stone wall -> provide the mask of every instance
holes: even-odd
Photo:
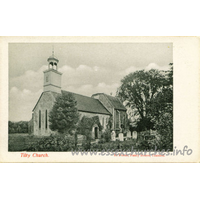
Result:
[[[118,131],[119,131],[121,127],[120,128],[120,124],[123,124],[124,125],[124,129],[126,129],[127,115],[125,111],[119,110],[115,110],[114,113],[114,119],[115,117],[114,124],[114,129]]]
[[[34,131],[33,133],[34,135],[43,136],[48,136],[52,133],[56,133],[55,132],[51,131],[49,127],[49,113],[53,106],[55,100],[51,92],[44,92],[41,97],[36,106],[33,113],[33,127]],[[98,116],[101,124],[102,125],[104,130],[106,129],[106,126],[109,119],[110,115],[100,114],[95,113],[91,113],[79,111],[80,115],[80,119],[84,116],[90,117]],[[41,111],[41,128],[39,128],[39,111]],[[46,109],[47,111],[47,129],[46,126]]]
[[[44,91],[51,91],[61,93],[61,75],[62,75],[61,73],[57,71],[52,69],[47,69],[49,70],[44,71]]]
[[[33,115],[34,131],[34,135],[42,136],[46,136],[50,135],[52,131],[50,130],[49,125],[49,113],[53,106],[55,100],[51,92],[43,92],[43,93],[39,101],[34,110]],[[41,128],[39,128],[39,111],[41,111]],[[46,109],[47,111],[47,129],[46,127],[46,123],[45,125],[46,119]]]

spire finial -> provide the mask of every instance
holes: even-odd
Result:
[[[54,56],[54,45],[52,45],[52,56]]]

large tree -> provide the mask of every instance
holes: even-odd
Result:
[[[63,134],[71,133],[69,134],[73,133],[76,128],[77,123],[79,119],[79,116],[77,108],[77,103],[74,97],[71,93],[64,93],[62,94],[57,96],[56,100],[52,109],[50,112],[49,116],[50,128],[53,131],[57,131],[60,133],[65,133]]]
[[[155,100],[154,103],[160,105],[159,107],[154,106],[156,109],[154,111],[156,115],[155,116],[153,120],[155,123],[155,127],[158,132],[161,136],[160,149],[171,150],[173,150],[173,63],[170,63],[171,67],[172,66],[170,70],[167,73],[167,79],[168,85],[163,88],[162,93],[159,93],[159,94]]]
[[[148,71],[142,70],[131,73],[122,79],[120,88],[118,90],[117,95],[125,104],[127,108],[132,110],[131,114],[137,116],[137,126],[140,130],[144,130],[153,128],[154,124],[152,121],[153,118],[158,117],[161,110],[165,109],[167,104],[172,102],[173,98],[172,75],[172,70],[168,71],[161,71],[154,69]]]

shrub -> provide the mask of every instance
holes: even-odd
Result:
[[[110,142],[111,138],[111,131],[107,129],[103,132],[102,136],[105,141],[106,142]]]
[[[26,150],[29,151],[71,151],[69,150],[74,149],[75,145],[74,137],[73,137],[69,135],[64,136],[56,135],[52,136],[51,134],[51,136],[42,138],[35,144],[33,144],[27,147]]]
[[[101,138],[100,140],[99,138],[98,144],[102,144],[106,142],[107,141],[103,138]]]
[[[160,149],[171,150],[172,152],[173,148],[173,117],[172,112],[170,113],[163,113],[160,117],[158,121],[156,122],[155,127],[157,130],[160,136],[160,140],[159,147]]]

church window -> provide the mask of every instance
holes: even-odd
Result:
[[[120,118],[120,111],[116,110],[116,128],[120,128],[121,121]]]
[[[39,128],[41,128],[41,110],[39,110]]]
[[[102,118],[102,126],[104,126],[104,118]]]
[[[45,126],[47,130],[47,124],[48,120],[47,116],[48,118],[47,114],[47,110],[46,109],[45,116]]]
[[[46,76],[46,82],[48,82],[48,76]]]
[[[121,124],[121,120],[120,117],[121,119],[120,113],[119,111],[119,127]]]
[[[115,118],[116,120],[116,128],[119,128],[119,115],[117,111],[116,112]]]

